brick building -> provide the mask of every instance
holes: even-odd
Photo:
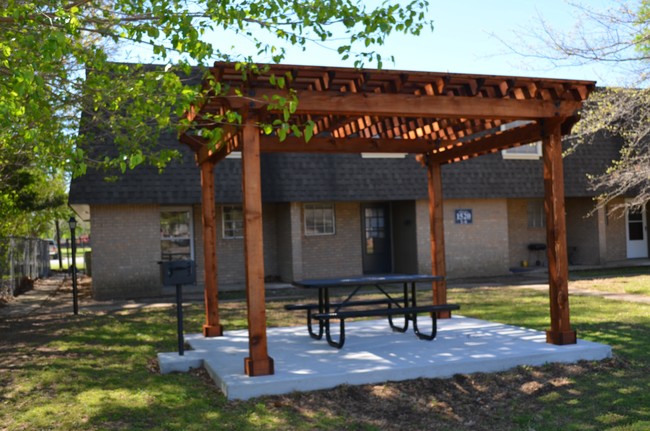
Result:
[[[265,272],[270,280],[290,281],[296,279],[369,273],[431,273],[426,170],[410,155],[373,156],[353,154],[284,154],[262,154]],[[157,295],[161,289],[158,260],[188,258],[196,260],[198,274],[202,274],[203,261],[199,169],[194,165],[193,154],[171,137],[162,143],[180,149],[184,157],[160,174],[155,168],[139,167],[108,183],[101,172],[92,172],[71,182],[70,204],[81,217],[91,221],[94,292],[97,298]],[[526,261],[532,266],[545,264],[545,253],[528,249],[530,244],[545,244],[542,165],[536,145],[489,155],[443,167],[446,261],[448,278],[505,274]],[[634,239],[639,217],[612,217],[601,211],[589,215],[594,207],[593,192],[588,189],[587,174],[601,173],[618,155],[618,144],[603,138],[595,144],[583,146],[565,158],[565,184],[569,261],[575,265],[594,265],[622,259],[648,256],[647,234],[641,229],[642,242]],[[244,284],[240,161],[230,157],[216,167],[218,275],[220,286]]]

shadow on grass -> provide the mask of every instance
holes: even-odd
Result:
[[[236,415],[232,408],[224,409],[225,399],[216,387],[190,374],[158,375],[155,359],[157,351],[171,351],[175,343],[175,311],[168,309],[133,313],[114,313],[102,315],[60,316],[36,316],[32,318],[3,322],[1,329],[3,335],[0,347],[0,381],[4,388],[1,402],[8,407],[0,416],[0,424],[22,424],[20,429],[78,429],[82,423],[84,429],[177,430],[214,428],[226,415],[230,424],[246,423],[245,410]]]

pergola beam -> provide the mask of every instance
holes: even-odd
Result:
[[[434,163],[444,164],[458,162],[489,153],[541,140],[542,128],[537,122],[489,135],[475,140],[464,142],[457,142],[451,146],[446,147],[442,146],[429,155],[430,161]]]
[[[427,139],[401,139],[379,138],[321,138],[315,137],[306,143],[304,139],[291,136],[280,142],[276,136],[261,136],[261,152],[299,152],[322,153],[359,153],[363,152],[406,153],[425,153],[433,150],[442,145],[450,145],[456,141],[442,141]]]
[[[206,163],[210,163],[214,164],[226,157],[229,153],[227,144],[222,146],[216,150],[210,150],[207,139],[199,136],[184,134],[180,134],[179,140],[190,147],[195,153],[195,158],[198,165],[200,166]]]
[[[501,99],[478,97],[452,96],[435,96],[407,94],[324,92],[298,90],[296,94],[298,101],[295,114],[325,115],[333,113],[344,116],[396,116],[401,117],[507,119],[533,120],[543,118],[567,117],[575,115],[582,106],[582,102],[573,100]],[[216,98],[217,106],[227,102],[234,110],[249,107],[261,108],[269,105],[269,101],[278,96],[289,97],[287,93],[280,90],[264,89],[256,89],[244,97],[233,94]],[[212,102],[208,102],[205,107],[210,107]]]
[[[217,163],[233,151],[238,150],[240,145],[240,137],[241,127],[234,124],[221,125],[221,137],[213,150],[211,146],[208,138],[195,134],[190,134],[187,130],[179,135],[180,142],[187,145],[195,152],[197,164],[201,165],[204,161],[209,161],[213,163]],[[193,109],[186,116],[189,121],[194,121],[198,123],[198,128],[214,129],[217,126],[211,122],[210,125],[201,125],[200,116],[194,106]]]

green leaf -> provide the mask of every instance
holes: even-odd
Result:
[[[313,136],[315,124],[310,120],[306,124],[304,128],[304,136],[305,142],[309,142]]]
[[[281,142],[285,140],[287,135],[287,129],[284,127],[282,127],[277,130],[279,141]]]
[[[129,168],[132,169],[139,165],[143,162],[143,154],[140,152],[138,152],[134,154],[129,158]]]

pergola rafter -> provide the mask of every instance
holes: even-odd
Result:
[[[480,75],[376,70],[303,66],[269,65],[244,73],[233,63],[215,63],[209,72],[221,91],[209,91],[203,103],[187,113],[191,124],[180,139],[195,152],[201,171],[205,258],[206,336],[222,335],[222,328],[219,322],[216,256],[216,230],[214,218],[214,166],[233,151],[242,151],[246,267],[250,357],[245,360],[245,370],[250,375],[273,374],[273,360],[267,355],[262,234],[260,152],[359,153],[363,152],[416,153],[428,172],[432,270],[434,275],[445,275],[441,166],[541,140],[543,149],[545,200],[547,231],[551,328],[547,332],[547,342],[558,344],[576,343],[576,336],[570,325],[568,301],[568,271],[561,147],[561,136],[569,132],[583,103],[595,87],[595,82],[585,81]],[[282,110],[269,104],[275,97],[290,98],[295,95],[299,103],[288,122],[303,127],[310,122],[314,123],[313,138],[308,142],[291,134],[281,141],[276,133],[264,136],[258,123],[272,124],[276,120],[284,121]],[[238,111],[242,124],[222,126],[214,121],[215,116],[222,116],[229,110]],[[446,282],[432,284],[434,304],[446,304]],[[222,139],[210,148],[202,130],[222,127]],[[282,78],[287,85],[277,86],[278,78]],[[205,80],[203,88],[210,88],[210,80]]]

